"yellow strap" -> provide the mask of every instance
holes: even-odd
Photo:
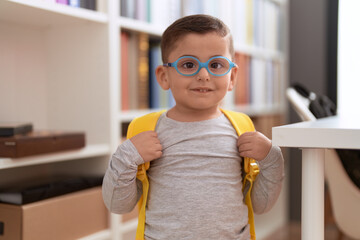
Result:
[[[148,194],[149,186],[149,182],[146,174],[146,170],[150,167],[150,163],[148,162],[138,166],[137,178],[142,182],[143,192],[141,197],[138,202],[139,215],[138,218],[138,226],[136,234],[136,240],[144,240],[145,224],[146,203]],[[161,111],[148,114],[146,116],[134,119],[129,125],[127,135],[127,140],[134,136],[142,132],[147,131],[151,131],[155,130],[156,125],[157,121],[160,116],[165,110]]]
[[[250,232],[251,238],[252,240],[256,240],[255,227],[254,216],[251,198],[251,193],[252,187],[256,177],[259,172],[259,168],[258,165],[254,159],[249,159],[250,166],[249,167],[249,173],[247,173],[243,181],[243,189],[245,188],[246,182],[249,182],[249,188],[245,196],[245,204],[247,205],[248,209],[248,222],[250,226]]]
[[[252,204],[251,199],[251,193],[252,187],[256,177],[259,172],[259,168],[257,162],[253,159],[245,157],[243,167],[244,165],[245,176],[243,180],[243,192],[247,181],[249,182],[249,188],[245,196],[245,203],[248,208],[248,222],[250,226],[250,234],[252,240],[256,240],[255,227],[254,216]],[[255,128],[250,118],[246,114],[235,112],[224,110],[222,108],[222,111],[232,124],[236,131],[239,136],[244,132],[255,131]]]

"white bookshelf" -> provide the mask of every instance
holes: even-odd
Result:
[[[121,111],[121,100],[120,37],[121,30],[136,33],[145,33],[155,38],[160,38],[166,26],[132,19],[120,16],[120,0],[98,0],[107,4],[107,11],[99,12],[62,5],[46,0],[0,0],[0,121],[28,121],[33,123],[35,129],[54,129],[84,131],[86,135],[86,147],[82,149],[15,159],[7,158],[0,158],[0,188],[15,180],[25,179],[40,174],[48,175],[66,172],[81,173],[104,173],[111,155],[119,144],[122,133],[120,125],[156,109]],[[283,68],[280,84],[284,90],[287,83],[286,72],[287,61],[286,48],[277,50],[235,42],[235,50],[254,57],[279,61]],[[126,240],[125,236],[136,229],[136,220],[121,224],[121,216],[111,214],[109,229],[85,237],[82,239],[109,239]],[[233,106],[234,110],[241,111],[256,117],[269,114],[282,115],[285,110],[285,99],[281,97],[282,101],[276,104]],[[287,21],[287,0],[261,0],[275,3],[284,14],[282,20]],[[282,37],[286,40],[286,33],[284,29]]]
[[[76,8],[64,5],[49,1],[41,0],[7,0],[1,1],[1,5],[0,11],[1,19],[8,21],[34,26],[44,26],[42,27],[70,24],[80,23],[85,21],[103,23],[107,23],[108,19],[107,15],[105,13],[92,11],[90,10],[80,8]]]

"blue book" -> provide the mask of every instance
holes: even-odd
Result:
[[[76,7],[80,7],[80,0],[69,0],[69,6]]]
[[[159,59],[160,52],[160,48],[157,44],[157,46],[152,46],[149,51],[149,98],[150,108],[160,108],[160,87],[156,79],[155,71],[157,66],[159,65],[158,59]]]

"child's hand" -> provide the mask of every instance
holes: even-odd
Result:
[[[161,157],[162,155],[162,147],[155,131],[145,131],[131,138],[130,139],[130,140],[136,148],[143,159],[145,163]]]
[[[270,151],[272,144],[270,140],[260,132],[247,132],[240,135],[237,142],[238,149],[241,157],[247,157],[252,158],[259,161],[264,159]]]

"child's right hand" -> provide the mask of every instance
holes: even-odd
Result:
[[[157,136],[157,133],[153,131],[147,131],[140,133],[131,138],[130,139],[130,140],[136,148],[139,153],[145,162],[149,162],[162,156],[162,146]]]

